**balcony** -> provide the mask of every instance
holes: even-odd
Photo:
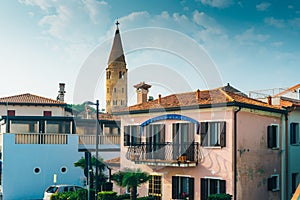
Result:
[[[23,133],[21,134],[14,134],[15,138],[14,140],[15,144],[47,144],[64,145],[68,144],[69,137],[78,137],[78,150],[81,151],[87,151],[85,150],[93,151],[95,150],[96,140],[96,136],[92,135],[87,135],[65,134],[61,134],[53,133],[55,134],[45,133]],[[120,151],[120,136],[118,135],[99,135],[99,151]],[[2,136],[1,134],[0,140],[2,140]]]
[[[136,144],[129,146],[126,154],[126,158],[138,164],[142,164],[160,166],[186,167],[193,167],[197,166],[199,159],[200,161],[200,156],[199,143],[184,143],[180,144],[170,143],[150,144],[146,143]]]

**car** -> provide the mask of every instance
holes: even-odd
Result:
[[[50,200],[52,194],[67,192],[70,192],[84,189],[84,188],[79,186],[73,185],[62,184],[60,185],[52,185],[50,186],[45,190],[43,200]]]

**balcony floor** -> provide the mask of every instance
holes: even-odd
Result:
[[[191,161],[180,162],[175,160],[170,161],[162,160],[151,160],[147,159],[149,160],[135,160],[134,162],[137,164],[143,164],[153,166],[162,166],[179,167],[195,167],[197,166],[197,162]]]

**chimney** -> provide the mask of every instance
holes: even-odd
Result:
[[[159,94],[158,97],[158,104],[161,104],[161,94]]]
[[[272,98],[273,97],[269,96],[268,95],[267,100],[268,105],[272,105]]]
[[[137,104],[138,104],[142,103],[147,102],[148,95],[149,89],[152,86],[150,85],[149,85],[144,82],[140,82],[139,84],[133,86],[136,88],[137,96]]]
[[[64,102],[64,97],[66,92],[65,89],[65,83],[59,83],[59,89],[57,99],[59,101]]]
[[[196,100],[200,100],[200,91],[199,88],[196,92]]]

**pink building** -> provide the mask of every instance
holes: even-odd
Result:
[[[219,193],[227,193],[233,195],[233,199],[251,200],[256,199],[281,199],[283,184],[281,162],[282,164],[282,149],[284,145],[281,139],[285,129],[283,121],[286,111],[279,107],[250,98],[229,85],[215,89],[175,94],[149,101],[144,100],[140,103],[114,113],[121,116],[121,145],[121,156],[120,160],[121,170],[127,168],[139,168],[149,173],[153,178],[148,183],[138,189],[139,196],[151,195],[161,199],[198,199],[205,200],[210,194]],[[145,95],[145,91],[137,94]]]

